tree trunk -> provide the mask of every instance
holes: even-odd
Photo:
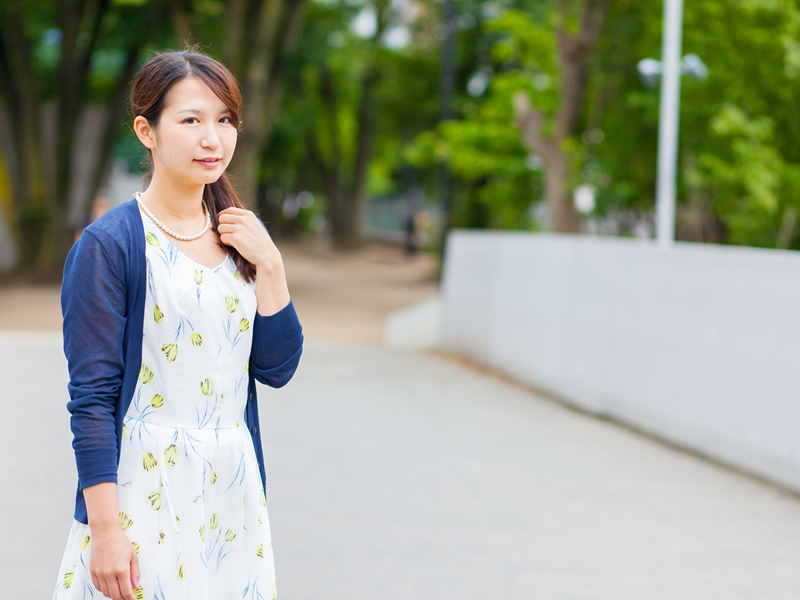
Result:
[[[563,152],[556,152],[550,155],[545,165],[545,186],[550,230],[565,233],[580,233],[580,219],[573,207],[566,185],[568,178],[568,163],[569,157]]]
[[[271,67],[273,63],[284,0],[263,0],[255,27],[255,38],[244,73],[243,87],[244,105],[242,119],[242,131],[237,146],[237,152],[232,167],[239,197],[245,206],[251,208],[255,207],[260,159],[260,150],[266,127],[263,117],[263,105],[266,100],[266,93],[271,75]],[[229,48],[229,52],[235,54],[233,49]]]
[[[573,233],[580,231],[580,219],[574,208],[568,183],[571,174],[569,170],[570,156],[564,149],[564,141],[577,134],[586,91],[586,65],[594,49],[610,4],[611,0],[583,0],[580,9],[580,27],[575,35],[567,33],[566,25],[569,15],[567,0],[558,0],[556,11],[556,31],[560,80],[559,107],[555,115],[552,134],[543,134],[542,123],[545,117],[541,110],[532,107],[527,94],[520,92],[514,95],[515,122],[520,129],[523,144],[528,151],[538,154],[544,163],[546,200],[550,231]]]
[[[349,250],[357,248],[362,243],[361,228],[366,200],[365,193],[365,181],[372,154],[372,147],[375,134],[374,119],[374,88],[381,79],[377,61],[380,41],[389,23],[391,8],[391,3],[387,0],[381,0],[374,3],[377,13],[377,28],[370,41],[371,55],[360,83],[361,93],[357,118],[356,153],[353,170],[349,178],[341,178],[350,182],[350,186],[340,185],[336,204],[332,203],[330,218],[332,230],[332,241],[335,248],[341,250]],[[331,119],[335,119],[335,114],[331,112]],[[338,135],[338,131],[332,131],[332,135]]]

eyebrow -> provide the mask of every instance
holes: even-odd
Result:
[[[203,111],[202,111],[198,109],[190,108],[179,110],[177,114],[187,113],[198,114],[203,114]],[[228,109],[226,108],[219,112],[220,115],[227,113],[231,113],[232,112]]]

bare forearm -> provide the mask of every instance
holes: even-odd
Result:
[[[286,279],[284,265],[279,256],[277,260],[273,259],[256,265],[256,282],[257,312],[263,316],[271,316],[287,306],[290,300],[290,296]]]
[[[116,482],[106,482],[88,487],[83,490],[89,524],[93,532],[101,532],[121,528],[119,514]]]

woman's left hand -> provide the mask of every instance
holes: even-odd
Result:
[[[225,209],[219,213],[219,226],[217,230],[222,243],[236,249],[242,257],[257,267],[273,268],[278,265],[282,265],[281,255],[265,228],[253,212],[241,208],[231,207]]]

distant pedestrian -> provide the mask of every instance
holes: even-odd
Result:
[[[412,257],[416,255],[417,251],[417,242],[416,238],[417,234],[416,221],[416,213],[413,201],[408,201],[407,208],[404,220],[405,240],[405,252],[407,256]]]
[[[265,490],[265,475],[256,402],[256,381],[277,388],[287,383],[296,370],[302,350],[303,333],[289,294],[281,255],[260,220],[242,206],[224,174],[234,152],[240,124],[241,98],[237,82],[226,66],[195,50],[159,54],[146,63],[134,78],[131,97],[134,130],[151,160],[152,178],[146,190],[89,225],[71,251],[65,265],[62,292],[64,347],[68,361],[71,425],[79,482],[73,523],[55,586],[54,600],[120,599],[133,600],[221,600],[247,598],[276,599],[277,592]]]

